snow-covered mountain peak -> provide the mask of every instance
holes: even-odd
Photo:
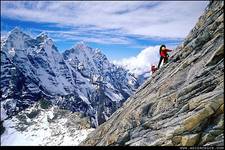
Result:
[[[48,37],[48,33],[44,31],[42,32],[38,35],[37,36],[37,37],[41,36],[44,37],[42,36]]]
[[[79,41],[81,42],[76,43],[71,49],[67,50],[64,52],[64,56],[67,60],[68,58],[72,59],[76,59],[77,56],[82,62],[82,60],[91,59],[93,59],[96,52],[95,53],[95,49],[92,48],[87,45],[88,44],[83,41]]]
[[[10,32],[10,34],[14,34],[17,33],[15,34],[19,33],[23,33],[21,29],[18,27],[13,28]]]
[[[10,31],[8,35],[8,38],[12,38],[12,37],[16,38],[21,37],[26,37],[27,39],[27,37],[31,38],[31,37],[22,31],[19,27],[16,27]]]
[[[16,27],[14,28],[10,31],[8,33],[8,37],[11,36],[17,36],[25,34],[20,28]]]
[[[17,27],[14,28],[14,29],[10,31],[7,38],[5,42],[6,42],[7,48],[11,49],[11,48],[15,49],[19,49],[22,50],[28,47],[28,44],[31,39],[32,41],[32,38],[28,35],[22,31]]]
[[[89,47],[88,44],[83,41],[79,41],[81,42],[77,42],[72,49],[74,49],[80,51],[87,51],[85,52],[89,51],[92,52],[92,48]]]
[[[76,46],[66,51],[62,54],[57,51],[57,47],[55,46],[53,41],[46,33],[42,33],[34,39],[19,30],[15,29],[7,39],[5,43],[1,43],[2,49],[1,70],[4,70],[0,80],[3,88],[4,100],[2,107],[8,116],[14,115],[14,113],[24,109],[42,97],[63,108],[68,109],[74,112],[82,112],[91,117],[92,126],[97,126],[105,121],[136,89],[136,79],[132,76],[128,74],[126,70],[116,68],[116,66],[110,63],[105,55],[98,49],[92,48],[82,41],[76,44]]]
[[[78,42],[77,42],[74,47],[78,47],[76,46],[80,47],[78,46],[83,47],[88,47],[88,44],[84,41],[83,40]]]
[[[47,33],[45,32],[43,32],[39,34],[36,38],[36,40],[39,40],[37,41],[41,43],[47,40],[48,38],[49,40]]]
[[[75,53],[84,53],[88,56],[86,57],[93,57],[91,58],[96,57],[100,58],[98,57],[106,58],[106,57],[101,51],[99,48],[91,48],[86,42],[82,41],[79,42],[75,44],[77,45],[73,46],[75,47],[70,50],[74,53],[75,50]]]
[[[54,43],[54,41],[50,38],[46,32],[44,32],[40,33],[36,38],[36,41],[42,50],[49,51],[47,52],[53,51],[53,54],[55,51],[58,52],[58,50]]]

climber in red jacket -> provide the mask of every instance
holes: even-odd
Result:
[[[157,70],[158,68],[159,70],[162,60],[165,62],[163,62],[164,64],[168,63],[168,58],[169,56],[167,52],[171,52],[172,50],[167,49],[165,45],[161,45],[160,48],[159,52],[160,54],[160,58],[158,66]]]

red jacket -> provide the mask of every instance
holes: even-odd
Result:
[[[171,52],[173,50],[166,49],[165,50],[161,50],[160,55],[161,56],[165,58],[166,56],[167,58],[167,52]]]

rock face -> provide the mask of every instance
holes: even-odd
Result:
[[[203,145],[224,146],[224,56],[224,14],[223,9],[224,5],[224,1],[214,1],[210,2],[204,13],[199,19],[197,23],[181,45],[177,47],[172,61],[165,65],[156,72],[138,89],[136,93],[127,100],[122,107],[115,112],[111,117],[88,136],[86,140],[81,143],[81,145],[105,145],[156,146],[186,146]]]
[[[59,52],[52,39],[48,37],[46,33],[42,33],[35,38],[33,38],[23,32],[18,28],[16,28],[11,31],[6,39],[2,39],[1,44],[1,75],[0,79],[1,87],[1,120],[7,119],[7,116],[12,116],[34,104],[37,101],[43,98],[64,109],[70,110],[73,112],[82,112],[91,117],[92,123],[93,126],[97,126],[107,120],[107,119],[135,90],[138,86],[138,84],[135,77],[122,68],[114,65],[109,62],[105,55],[100,52],[100,50],[89,48],[83,41],[76,46],[62,54]]]

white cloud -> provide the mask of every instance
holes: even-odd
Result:
[[[28,2],[23,2],[17,1],[9,2],[3,1],[1,4],[1,15],[16,19],[23,20],[46,23],[55,23],[63,26],[78,27],[85,28],[90,25],[92,29],[104,30],[109,29],[118,29],[123,35],[132,35],[150,37],[173,38],[184,38],[195,24],[198,18],[202,14],[204,9],[208,3],[208,1],[162,1],[164,2],[142,1],[131,2],[125,1],[100,1],[81,1],[59,1],[55,2],[51,1],[47,2],[43,1],[35,2],[36,1]],[[114,33],[118,35],[118,32]]]
[[[48,30],[43,30],[48,33],[53,39],[65,41],[65,40],[84,41],[93,43],[108,44],[131,44],[132,42],[131,40],[125,37],[119,36],[113,36],[109,34],[106,34],[100,31],[99,35],[97,31],[89,31],[89,29],[87,29],[87,32],[86,32],[82,30],[74,30],[66,31]]]
[[[44,30],[32,28],[22,28],[23,31],[32,37],[36,37],[37,34],[43,32],[47,33],[49,37],[53,39],[55,41],[62,41],[60,42],[69,41],[84,41],[90,43],[109,44],[134,44],[134,41],[126,37],[120,36],[122,35],[113,36],[110,31],[97,31],[89,29],[85,30],[84,29],[80,29],[58,30]],[[6,31],[2,31],[2,35],[4,33],[9,33]]]
[[[153,46],[155,47],[150,46],[141,51],[137,56],[128,58],[125,58],[121,60],[117,60],[113,61],[114,64],[122,66],[127,69],[131,72],[137,75],[139,75],[145,72],[146,72],[150,71],[150,67],[152,63],[153,64],[157,65],[159,58],[159,47],[161,46]]]
[[[117,65],[121,66],[129,70],[130,72],[135,74],[136,75],[140,75],[147,72],[150,72],[150,69],[151,65],[155,65],[157,67],[159,60],[159,51],[160,45],[156,46],[150,46],[142,50],[137,56],[128,58],[125,58],[121,60],[114,60],[113,63]],[[174,49],[176,47],[173,45],[168,45],[166,46],[170,49]]]

